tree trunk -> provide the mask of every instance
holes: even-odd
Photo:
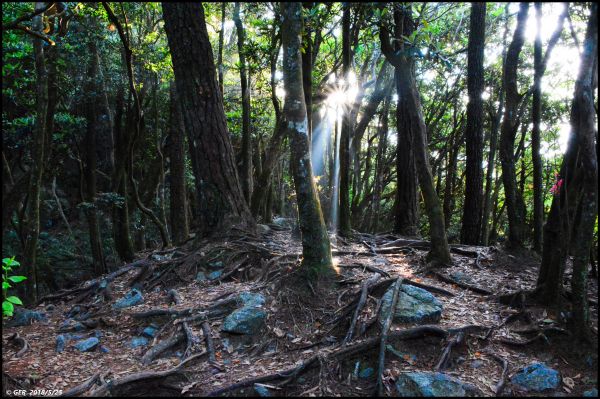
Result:
[[[88,223],[90,244],[92,254],[94,275],[99,276],[107,272],[106,263],[104,257],[100,229],[96,210],[97,206],[95,200],[97,188],[96,180],[97,158],[95,142],[101,130],[103,134],[107,128],[110,132],[111,127],[102,122],[105,115],[100,114],[98,105],[103,94],[99,86],[99,58],[97,48],[93,38],[90,38],[88,45],[90,56],[90,63],[87,72],[87,81],[85,91],[85,100],[84,111],[87,122],[86,133],[84,141],[85,153],[84,173],[86,182],[85,187],[86,187],[84,200],[87,204],[85,211]]]
[[[122,82],[119,86],[115,108],[115,115],[113,128],[115,165],[112,177],[112,191],[116,192],[122,199],[119,204],[113,204],[112,210],[113,224],[113,237],[117,253],[120,259],[125,262],[132,262],[135,256],[130,230],[127,182],[125,176],[126,175],[127,151],[129,138],[127,133],[129,129],[123,129],[122,122],[125,102],[123,85]]]
[[[500,154],[502,169],[503,182],[507,207],[509,230],[508,238],[506,243],[508,247],[519,248],[523,247],[525,232],[525,219],[522,195],[517,188],[514,151],[515,139],[519,123],[517,115],[519,103],[521,99],[517,86],[517,72],[519,56],[524,42],[524,34],[529,8],[529,3],[521,2],[517,20],[517,24],[512,41],[508,49],[507,56],[504,66],[503,77],[506,94],[504,119],[501,127],[500,146]]]
[[[248,82],[248,69],[246,64],[246,60],[244,44],[245,38],[245,31],[240,16],[240,3],[236,1],[234,11],[234,21],[236,26],[238,50],[240,66],[240,77],[242,96],[242,146],[241,150],[242,160],[240,175],[242,190],[247,203],[250,204],[253,188],[253,172],[252,145],[250,123],[250,90]]]
[[[33,132],[31,173],[28,186],[26,212],[24,257],[21,263],[27,267],[26,293],[26,299],[32,302],[37,302],[38,293],[36,260],[37,256],[37,245],[40,229],[40,194],[42,182],[44,153],[45,149],[46,121],[48,102],[48,80],[42,39],[35,37],[33,41],[33,45],[36,75],[36,120]],[[34,31],[41,32],[43,28],[42,15],[37,15],[32,22]],[[35,2],[35,10],[39,10],[45,7],[45,2]]]
[[[310,155],[310,145],[308,137],[307,117],[303,91],[300,48],[301,50],[300,36],[302,29],[301,3],[281,3],[282,19],[282,39],[284,59],[283,64],[284,84],[286,95],[283,114],[287,132],[290,139],[292,169],[297,197],[300,229],[302,234],[303,256],[302,267],[310,279],[323,274],[328,274],[333,271],[329,238],[324,222],[313,176]]]
[[[205,23],[203,5],[199,3],[171,3],[163,2],[163,16],[173,64],[178,95],[188,138],[197,194],[197,211],[196,218],[200,236],[206,236],[212,233],[225,230],[232,225],[250,228],[255,224],[245,201],[235,165],[234,155],[227,128],[221,95],[218,88],[212,50]]]
[[[339,156],[340,160],[339,199],[339,234],[344,237],[348,237],[351,233],[350,212],[350,139],[352,132],[351,116],[347,107],[343,107],[342,121]],[[342,56],[343,78],[346,83],[345,88],[348,88],[349,75],[351,71],[352,56],[350,46],[350,4],[345,2],[343,6],[342,27]]]
[[[563,181],[554,197],[547,221],[544,227],[543,240],[542,262],[537,282],[541,300],[547,304],[558,303],[562,290],[563,274],[572,236],[574,237],[572,286],[573,294],[573,330],[577,337],[584,338],[589,334],[587,296],[587,268],[597,210],[597,187],[598,167],[597,163],[595,110],[593,101],[594,73],[597,51],[597,3],[592,3],[580,67],[571,108],[571,132],[567,149],[562,162],[559,178]],[[575,219],[571,221],[571,216],[577,207]]]
[[[547,62],[554,46],[558,40],[563,27],[564,21],[568,13],[568,2],[565,6],[565,10],[559,18],[556,29],[548,44],[546,52],[542,58],[541,22],[542,24],[542,3],[536,1],[535,6],[536,11],[537,31],[534,46],[534,77],[532,107],[532,151],[533,173],[533,248],[536,252],[541,253],[543,228],[544,209],[543,200],[543,169],[542,158],[540,154],[540,126],[542,115],[542,98],[541,83],[545,70]]]
[[[472,3],[470,22],[470,26],[468,50],[468,75],[467,79],[469,102],[467,106],[466,139],[466,171],[465,194],[461,233],[461,242],[465,244],[478,245],[481,232],[482,184],[483,134],[483,101],[481,97],[484,89],[484,70],[483,66],[485,37],[485,25],[486,3]]]
[[[447,265],[452,263],[446,235],[443,211],[433,183],[427,150],[426,131],[422,109],[415,79],[414,58],[393,52],[389,40],[389,35],[385,27],[381,25],[380,34],[382,46],[382,51],[390,63],[395,66],[398,85],[399,100],[398,106],[406,117],[402,119],[403,125],[398,127],[399,130],[404,129],[411,134],[413,151],[418,175],[418,179],[430,225],[431,249],[427,256],[428,260],[437,265]],[[412,17],[410,8],[394,12],[396,20],[400,20],[403,27],[403,36],[409,37],[415,29],[415,24]],[[403,146],[399,139],[398,147]],[[405,41],[402,46],[408,46]]]
[[[187,213],[187,207],[185,177],[185,148],[184,144],[185,130],[177,96],[175,84],[171,83],[170,91],[169,126],[169,134],[167,140],[167,155],[169,160],[170,180],[170,209],[171,231],[173,242],[178,245],[187,240],[189,235],[189,229]]]
[[[383,191],[383,170],[385,163],[385,156],[387,149],[388,120],[391,97],[388,95],[385,100],[383,107],[381,119],[381,127],[379,131],[379,140],[377,150],[375,172],[375,178],[373,200],[372,211],[370,219],[370,231],[376,233],[378,229],[381,200],[381,195]]]
[[[222,99],[224,96],[224,87],[223,78],[224,74],[223,67],[223,60],[224,38],[225,22],[226,8],[227,2],[222,2],[221,7],[221,28],[219,32],[219,36],[218,59],[217,63],[218,67],[218,79],[219,89]]]

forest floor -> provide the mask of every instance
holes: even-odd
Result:
[[[499,301],[499,295],[534,288],[540,259],[528,254],[511,254],[494,247],[453,247],[454,265],[430,274],[425,263],[426,243],[395,236],[358,234],[352,241],[336,240],[334,254],[338,273],[332,290],[306,285],[297,274],[301,245],[288,229],[272,229],[260,236],[191,244],[168,251],[148,252],[139,260],[107,276],[108,289],[99,278],[46,298],[34,309],[45,313],[48,323],[38,322],[25,326],[3,328],[3,388],[62,390],[74,395],[126,395],[199,396],[214,395],[255,396],[264,389],[277,396],[371,396],[375,390],[381,330],[376,320],[381,296],[399,277],[426,288],[444,305],[440,322],[429,327],[393,323],[388,341],[400,354],[386,353],[383,381],[385,395],[396,396],[394,381],[400,372],[441,370],[477,387],[486,396],[495,396],[501,382],[500,395],[533,396],[510,385],[510,376],[532,362],[542,362],[562,373],[562,386],[544,395],[578,396],[597,385],[597,351],[574,343],[565,332],[561,315],[532,304],[507,306]],[[223,321],[242,290],[265,296],[266,323],[260,334],[237,336],[220,331]],[[69,313],[77,321],[77,310],[83,327],[79,338],[98,336],[104,351],[80,352],[72,346],[77,340],[68,341],[63,352],[56,353],[57,337],[76,324],[63,325]],[[194,277],[204,266],[220,261],[225,265],[220,280],[197,282]],[[142,288],[144,303],[116,310],[112,305],[134,287]],[[131,340],[153,321],[160,330],[147,346],[131,348]],[[597,279],[589,283],[590,311],[597,348]],[[354,313],[358,315],[352,338],[344,345]],[[364,307],[359,300],[362,287],[368,293]],[[356,374],[368,366],[375,370],[360,377]],[[173,344],[161,353],[156,349],[165,347],[165,341]],[[25,341],[28,349],[17,354]],[[15,333],[26,341],[13,339]]]

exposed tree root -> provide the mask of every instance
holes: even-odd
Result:
[[[439,360],[435,367],[435,370],[438,371],[442,370],[446,368],[450,359],[451,355],[452,348],[459,345],[464,341],[465,335],[463,332],[459,332],[456,336],[450,339],[445,347]]]
[[[114,380],[110,381],[91,391],[89,396],[97,397],[106,396],[114,392],[117,388],[122,389],[124,386],[142,381],[154,379],[161,379],[182,372],[183,366],[191,361],[200,357],[206,354],[206,352],[202,352],[186,359],[176,366],[168,370],[156,372],[142,372],[136,373]]]
[[[91,377],[87,380],[80,384],[64,392],[61,396],[66,397],[70,397],[79,396],[83,393],[87,391],[95,384],[100,381],[101,373],[96,373]]]
[[[441,280],[445,282],[450,284],[454,284],[462,288],[467,289],[480,294],[485,295],[491,295],[494,293],[490,291],[479,287],[457,281],[451,278],[446,276],[441,273],[434,270],[427,271],[432,274]]]
[[[13,342],[16,344],[22,346],[19,350],[15,355],[15,357],[19,358],[25,354],[29,348],[29,345],[27,341],[23,338],[16,332],[10,337],[9,336],[9,341]]]
[[[219,396],[230,393],[237,390],[251,386],[256,383],[261,383],[281,379],[285,380],[278,386],[283,386],[292,381],[302,373],[314,366],[322,355],[324,360],[340,360],[344,358],[376,348],[381,342],[381,336],[377,336],[349,345],[339,347],[330,351],[326,349],[307,359],[298,366],[279,372],[246,380],[208,393],[206,396]],[[477,331],[485,329],[486,327],[471,325],[458,328],[444,329],[438,326],[426,325],[393,332],[389,334],[388,339],[389,341],[414,339],[426,336],[436,336],[441,338],[445,338],[450,334],[462,332],[466,334],[473,331]]]
[[[366,302],[369,288],[379,280],[380,276],[379,274],[376,274],[363,283],[359,300],[356,307],[350,326],[346,335],[342,343],[344,345],[351,341],[358,319],[363,308]]]
[[[206,344],[208,355],[209,353],[209,361],[212,363],[216,362],[216,358],[215,349],[212,337],[211,332],[210,326],[206,320],[202,324],[202,329]]]
[[[382,396],[383,392],[383,375],[386,349],[385,348],[389,330],[394,316],[396,307],[397,305],[400,288],[402,284],[402,278],[398,278],[394,285],[393,293],[392,295],[391,310],[388,315],[385,321],[381,332],[381,336],[379,354],[378,368],[376,392],[377,396]]]
[[[391,276],[390,274],[378,268],[369,265],[357,264],[352,264],[350,265],[339,265],[336,267],[343,268],[358,268],[372,272],[377,273],[383,276],[383,277],[390,278]]]
[[[485,353],[491,357],[499,363],[502,367],[502,373],[500,378],[497,384],[495,385],[494,389],[495,395],[499,397],[506,383],[508,368],[508,364],[507,360],[495,354],[488,352]]]
[[[172,347],[178,344],[186,338],[185,333],[179,331],[169,338],[162,341],[158,343],[153,347],[148,350],[142,357],[142,364],[146,365],[150,364],[153,360],[163,352]]]

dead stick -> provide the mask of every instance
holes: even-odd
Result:
[[[206,340],[206,344],[207,350],[209,354],[209,361],[212,363],[216,361],[216,357],[215,353],[214,344],[211,334],[211,330],[209,325],[207,321],[204,321],[201,326],[202,326],[202,330]]]
[[[346,345],[352,338],[356,325],[359,316],[366,302],[368,294],[368,290],[370,286],[377,282],[381,275],[377,274],[367,280],[363,285],[361,291],[361,295],[355,310],[350,326],[346,335],[341,345]]]
[[[436,371],[439,371],[445,368],[450,358],[451,352],[453,347],[460,344],[464,337],[464,332],[459,332],[456,337],[452,338],[448,343],[443,352],[435,368]]]
[[[502,365],[502,372],[500,380],[498,382],[494,388],[494,389],[496,396],[499,396],[503,389],[505,385],[506,381],[506,376],[508,369],[508,362],[503,358],[495,354],[488,352],[485,353],[490,356]]]
[[[385,355],[385,347],[388,335],[389,329],[391,325],[395,312],[395,310],[397,305],[400,288],[402,284],[402,278],[398,278],[395,284],[392,296],[391,309],[384,323],[381,336],[379,355],[379,362],[376,391],[378,396],[382,396],[383,392],[383,378]]]

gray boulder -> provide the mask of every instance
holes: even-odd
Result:
[[[560,373],[558,371],[548,367],[542,363],[536,362],[525,367],[515,374],[511,379],[511,381],[516,388],[522,390],[530,392],[542,392],[548,390],[559,388],[561,381]]]
[[[407,372],[400,374],[396,380],[396,388],[399,396],[404,397],[465,397],[482,396],[482,394],[477,388],[458,379],[439,372]]]
[[[99,339],[95,337],[91,337],[80,341],[75,344],[74,347],[78,350],[82,352],[86,352],[94,350],[99,344]]]
[[[583,397],[598,397],[598,390],[595,388],[593,388],[593,389],[585,391],[583,394]]]
[[[117,301],[112,307],[116,309],[120,309],[129,307],[137,305],[144,302],[144,299],[142,294],[137,288],[133,288],[132,290],[128,292],[125,296]]]
[[[131,348],[135,348],[148,345],[149,341],[148,338],[140,336],[136,336],[138,337],[134,337],[131,342],[130,345]]]
[[[221,330],[225,332],[250,335],[258,333],[264,325],[267,314],[264,310],[256,307],[242,307],[242,308],[235,310],[229,315],[225,319]]]
[[[243,303],[243,306],[252,307],[262,307],[265,303],[266,302],[265,298],[262,294],[247,292],[242,292],[239,296],[240,301]]]
[[[428,323],[435,323],[440,320],[443,307],[442,303],[426,290],[406,284],[403,284],[400,289],[397,305],[394,314],[393,321],[404,323],[417,323],[421,324]],[[389,288],[382,298],[382,302],[381,311],[379,317],[379,321],[382,326],[391,310],[391,306],[393,293],[393,287]]]
[[[6,327],[17,327],[29,325],[34,321],[48,322],[44,314],[39,312],[27,309],[21,308],[15,308],[13,319],[6,323]]]

